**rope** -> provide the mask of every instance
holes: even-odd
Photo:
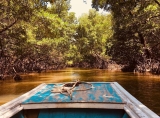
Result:
[[[85,91],[89,90],[93,88],[93,85],[90,83],[81,81],[80,84],[87,84],[91,86],[90,88],[82,89],[76,90],[76,89],[73,91]]]
[[[74,83],[70,83],[63,84],[63,85],[60,89],[59,93],[69,96],[70,96],[71,101],[72,99],[72,92],[75,91],[85,91],[89,90],[93,88],[93,85],[87,82],[79,81],[79,80]],[[90,87],[85,89],[75,89],[77,85],[78,87],[79,85],[80,84],[86,84],[90,85]],[[51,92],[55,93],[56,92],[52,90]],[[70,86],[72,84],[73,84],[71,87]],[[69,88],[68,86],[69,85]]]

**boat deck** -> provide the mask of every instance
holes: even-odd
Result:
[[[80,85],[74,89],[72,95],[72,99],[68,96],[59,92],[53,93],[55,92],[50,92],[53,90],[51,89],[57,88],[62,86],[62,84],[49,84],[42,89],[40,90],[35,94],[28,99],[23,102],[22,104],[39,103],[64,103],[68,102],[73,103],[81,103],[79,102],[88,103],[95,103],[99,102],[106,103],[124,103],[124,102],[121,98],[113,88],[111,83],[93,83],[91,89],[87,90],[83,89],[83,90],[78,88],[89,88],[89,86],[88,84],[84,84]]]
[[[62,118],[66,118],[72,116],[77,118],[81,118],[80,116],[86,116],[86,118],[91,118],[87,115],[90,114],[91,117],[95,112],[95,118],[102,118],[99,116],[102,116],[107,117],[111,115],[115,118],[159,118],[159,116],[149,109],[135,98],[116,82],[88,82],[90,83],[83,82],[83,84],[79,84],[73,87],[76,87],[70,91],[62,91],[65,83],[47,84],[42,84],[32,90],[13,100],[1,106],[0,107],[0,118],[24,118],[23,113],[22,111],[33,112],[36,110],[38,110],[37,114],[39,118],[43,117],[44,118],[50,118],[53,116],[57,117],[62,116]],[[103,115],[98,115],[103,109]],[[118,115],[113,113],[117,112],[119,114]],[[78,111],[76,113],[72,113],[76,111]],[[78,116],[76,115],[80,113],[80,115]],[[87,112],[85,111],[88,110]]]

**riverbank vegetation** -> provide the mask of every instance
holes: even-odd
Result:
[[[76,18],[74,12],[69,12],[70,7],[71,8],[69,0],[45,0],[47,1],[39,0],[35,1],[29,0],[2,0],[0,3],[1,8],[0,13],[0,79],[4,79],[5,75],[12,74],[16,78],[18,77],[17,73],[26,73],[35,71],[39,72],[54,69],[58,69],[70,66],[88,68],[99,68],[104,69],[111,68],[110,65],[114,68],[123,68],[124,71],[134,71],[143,72],[150,71],[153,73],[160,74],[160,49],[160,1],[156,0],[152,0],[148,1],[144,0],[136,1],[130,0],[126,1],[122,0],[118,1],[102,0],[93,0],[92,5],[93,9],[79,18]],[[108,14],[101,14],[97,12],[99,8],[103,8],[105,10],[111,12]]]
[[[126,65],[123,69],[125,71],[133,71],[144,72],[149,71],[156,74],[160,74],[160,20],[160,1],[158,0],[121,0],[117,1],[113,0],[93,0],[93,7],[97,9],[97,11],[99,7],[110,11],[112,15],[113,19],[113,29],[114,33],[111,42],[112,45],[109,51],[109,54],[112,58],[114,60],[118,63]]]

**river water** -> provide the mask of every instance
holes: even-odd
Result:
[[[30,74],[22,75],[23,80],[17,82],[12,79],[10,79],[3,81],[0,80],[0,105],[1,105],[27,92],[42,83],[66,82],[74,81],[76,79],[78,79],[82,81],[93,82],[117,82],[141,102],[153,111],[159,115],[160,115],[160,76],[150,75],[146,74],[144,75],[142,74],[140,75],[132,73],[114,72],[105,70],[91,69],[84,69],[70,68],[66,68],[68,69],[53,71],[45,73],[34,73]]]

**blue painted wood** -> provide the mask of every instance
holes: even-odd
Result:
[[[122,118],[130,118],[130,116],[126,113],[125,113]]]
[[[125,113],[125,111],[123,110],[114,110],[108,109],[110,110],[98,109],[50,109],[46,110],[48,109],[44,109],[40,111],[38,118],[131,118],[129,117],[123,117]]]
[[[72,97],[74,98],[71,101],[70,97],[60,93],[52,93],[51,90],[55,87],[58,85],[52,84],[48,84],[45,88],[40,90],[34,95],[30,97],[30,98],[23,102],[23,104],[34,103],[39,103],[62,102],[101,102],[118,103],[123,103],[123,101],[115,91],[110,84],[111,83],[93,83],[93,88],[89,90],[85,91],[73,91]],[[62,84],[59,84],[58,86],[62,86]],[[78,87],[75,88],[78,89]]]
[[[12,118],[24,118],[24,115],[23,117],[22,112],[18,112],[18,113],[11,117]]]
[[[41,109],[38,115],[38,118],[130,118],[126,113],[124,110],[108,109],[107,110],[103,109]],[[23,112],[20,112],[11,117],[12,118],[24,118],[23,114],[21,113]]]

